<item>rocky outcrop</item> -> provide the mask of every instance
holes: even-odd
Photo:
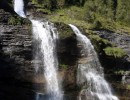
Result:
[[[33,42],[33,38],[31,30],[31,24],[29,20],[20,18],[15,14],[13,14],[9,12],[7,12],[2,9],[0,9],[0,16],[1,14],[0,21],[0,71],[0,81],[1,85],[0,86],[1,90],[0,94],[4,99],[5,95],[8,95],[7,99],[5,98],[4,100],[10,100],[14,99],[25,100],[33,100],[35,96],[37,91],[43,93],[45,89],[45,80],[43,77],[43,73],[36,73],[34,63],[40,63],[40,59],[39,61],[34,60],[33,55],[33,46],[37,45],[36,44],[34,40]],[[76,40],[71,29],[66,25],[64,25],[56,23],[55,26],[57,27],[61,27],[59,31],[60,35],[60,39],[58,43],[58,50],[59,68],[60,66],[58,75],[61,76],[63,83],[63,87],[65,91],[66,97],[67,98],[76,98],[77,93],[74,91],[77,91],[76,80],[76,71],[77,66],[76,65],[77,57]],[[71,35],[66,37],[65,38],[65,34],[62,34],[62,32],[66,32],[66,29],[70,31],[68,32]],[[22,95],[22,98],[18,98],[21,97]],[[19,92],[16,91],[19,90]],[[17,96],[14,95],[17,94]],[[44,96],[44,94],[41,95]],[[62,25],[63,27],[60,26]],[[67,94],[69,93],[70,95]]]
[[[111,57],[107,55],[104,54],[104,51],[100,52],[99,56],[101,63],[104,68],[105,74],[106,79],[109,80],[109,81],[117,93],[118,97],[122,100],[129,100],[130,96],[129,98],[129,84],[130,86],[129,82],[130,70],[129,72],[130,68],[130,50],[129,52],[130,48],[130,37],[129,33],[121,32],[123,33],[117,33],[112,31],[106,30],[96,30],[98,31],[94,31],[98,36],[109,41],[110,43],[116,47],[120,48],[125,51],[127,55],[121,58]]]
[[[29,79],[31,80],[33,75],[31,74],[34,72],[32,62],[31,64],[32,54],[32,39],[30,26],[30,22],[26,19],[19,18],[18,16],[8,11],[7,12],[2,9],[0,9],[0,89],[1,87],[0,95],[1,99],[6,100],[17,100],[15,99],[24,100],[29,100],[28,98],[32,99],[33,100],[34,98],[35,93],[31,90],[32,86],[28,81],[24,81]],[[23,23],[23,21],[26,21],[26,23]],[[12,22],[11,20],[12,18]]]
[[[14,13],[8,9],[5,11],[2,9],[0,9],[0,56],[0,87],[1,89],[0,96],[4,98],[4,100],[15,100],[16,98],[20,100],[30,100],[30,98],[32,98],[31,100],[35,99],[36,91],[41,92],[43,93],[44,89],[45,80],[43,77],[43,73],[38,74],[35,72],[35,68],[33,64],[34,63],[40,63],[40,61],[37,61],[33,60],[33,46],[35,46],[35,41],[31,41],[33,40],[31,29],[31,25],[29,20],[20,18]],[[77,63],[88,63],[86,62],[90,60],[88,59],[83,58],[80,54],[79,56],[79,49],[83,46],[79,44],[77,44],[76,38],[73,32],[68,25],[67,25],[63,23],[55,23],[55,27],[57,27],[59,34],[60,40],[59,38],[58,44],[58,48],[57,46],[59,65],[59,71],[58,75],[62,77],[62,81],[65,94],[67,98],[75,98],[71,100],[75,99],[79,92],[79,88],[76,83]],[[116,69],[120,70],[128,70],[130,65],[130,38],[129,34],[126,33],[122,34],[118,34],[110,31],[102,30],[98,30],[100,31],[95,31],[97,35],[101,37],[102,38],[106,39],[114,44],[118,47],[123,49],[127,54],[127,57],[122,59],[118,59],[109,57],[105,55],[104,54],[102,50],[101,51],[99,55],[102,64],[105,68],[105,72],[108,74],[112,73],[111,72],[111,68],[113,68],[112,70],[116,71]],[[122,75],[120,76],[116,76],[106,75],[106,78],[111,82],[115,89],[117,86],[114,84],[118,81],[117,80],[113,80],[115,79],[113,78],[118,79],[119,84],[118,85],[121,83]],[[38,12],[39,13],[35,13],[35,17],[39,16],[41,17],[43,15]],[[122,90],[124,89],[124,93],[127,93],[128,89],[127,91],[123,88]],[[115,90],[120,91],[120,88],[118,88]],[[120,93],[121,97],[125,95]],[[40,95],[44,96],[44,93]],[[10,95],[7,98],[6,95]],[[128,77],[126,80],[129,81]],[[19,97],[24,97],[22,98]]]
[[[129,33],[121,32],[123,33],[114,33],[116,32],[109,31],[103,30],[105,31],[97,31],[97,33],[100,37],[108,40],[112,43],[116,45],[117,47],[122,48],[127,54],[127,58],[126,59],[129,63],[130,61],[130,37]]]
[[[25,24],[21,23],[23,24],[21,25],[17,23],[9,23],[9,21],[11,17],[14,18],[13,20],[17,20],[22,21],[23,19],[14,19],[17,18],[17,16],[16,15],[12,15],[8,12],[5,12],[1,10],[0,15],[1,13],[0,24],[0,38],[1,38],[0,42],[1,52],[0,52],[2,56],[2,57],[6,57],[4,58],[0,58],[4,61],[12,66],[12,70],[13,68],[13,66],[20,66],[13,69],[21,69],[16,73],[21,73],[24,69],[24,71],[28,70],[30,69],[28,69],[31,64],[30,65],[30,61],[32,58],[32,53],[31,55],[32,49],[32,42],[31,29],[29,25],[31,23]],[[26,20],[26,23],[30,21]],[[24,66],[28,66],[27,68]]]

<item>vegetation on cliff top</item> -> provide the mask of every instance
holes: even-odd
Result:
[[[21,25],[25,24],[29,25],[31,23],[26,19],[24,19],[18,16],[10,16],[8,19],[8,24],[11,25]]]
[[[126,32],[130,33],[130,18],[128,17],[130,13],[130,8],[129,6],[130,0],[128,0],[124,2],[124,0],[83,0],[49,0],[57,3],[56,4],[55,6],[51,6],[51,4],[52,3],[45,4],[47,5],[43,7],[49,7],[47,8],[51,10],[51,15],[49,15],[49,19],[53,22],[62,22],[66,24],[71,24],[69,23],[79,26],[77,27],[81,27],[87,31],[93,29],[106,29],[117,32],[118,33]],[[89,37],[96,43],[95,48],[99,53],[102,47],[102,50],[104,47],[104,50],[103,50],[107,56],[112,56],[116,58],[121,58],[125,56],[126,54],[122,49],[115,47],[115,45],[111,43],[107,40],[100,37],[96,35],[90,34]],[[44,0],[42,1],[46,2]],[[48,5],[50,5],[50,6],[46,6]],[[35,1],[36,3],[36,0]]]
[[[130,9],[128,0],[124,2],[123,0],[80,0],[32,0],[32,3],[37,7],[37,11],[48,12],[49,12],[48,18],[52,21],[55,22],[61,22],[66,24],[70,24],[70,23],[78,26],[81,27],[87,31],[89,29],[107,29],[120,32],[121,31],[122,32],[123,31],[130,32],[130,27],[129,29],[130,24],[130,20],[129,16],[130,12],[129,8]],[[99,36],[90,34],[90,38],[96,43],[98,43],[97,46],[97,52],[100,48],[98,47],[105,48],[104,51],[106,55],[117,57],[121,57],[125,55],[125,54],[122,50],[115,48],[108,48],[104,47],[104,45],[107,46],[111,46],[112,44],[108,41],[99,37]],[[8,21],[8,24],[13,24],[15,25],[24,23],[24,21],[18,18],[12,17],[10,17]],[[72,32],[69,28],[70,27],[63,27],[66,25],[62,25],[64,26],[59,29],[63,29],[67,30],[63,33],[61,37],[66,38],[64,37],[70,36]],[[27,0],[29,1],[31,0]]]
[[[108,47],[104,49],[105,54],[109,56],[114,56],[116,58],[121,58],[127,55],[125,51],[123,49],[115,47]]]
[[[32,1],[40,10],[43,9],[47,9],[51,11],[52,15],[53,16],[50,16],[51,21],[57,22],[71,23],[73,24],[74,23],[78,26],[82,26],[82,27],[90,29],[95,28],[102,28],[109,29],[114,31],[118,30],[118,32],[123,32],[121,31],[130,32],[130,27],[129,29],[130,23],[130,4],[130,0],[106,0],[108,1],[104,0],[34,0]],[[100,23],[100,27],[96,27],[99,26],[99,22]],[[98,25],[97,23],[98,21]]]

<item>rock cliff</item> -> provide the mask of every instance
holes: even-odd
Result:
[[[42,73],[38,75],[35,71],[35,67],[34,67],[33,63],[36,62],[33,58],[33,46],[35,46],[35,41],[33,41],[33,39],[31,29],[31,22],[27,19],[23,19],[17,16],[14,12],[10,6],[4,5],[6,6],[1,6],[0,11],[0,66],[0,89],[1,87],[0,96],[5,100],[17,100],[15,99],[24,100],[31,100],[35,99],[35,92],[43,92],[44,90],[44,86],[45,81],[42,77]],[[127,73],[127,78],[125,78],[126,81],[130,81],[128,76],[130,75],[129,71],[130,65],[130,38],[129,33],[120,32],[123,34],[120,34],[112,31],[102,30],[90,30],[92,31],[101,38],[106,40],[110,42],[110,44],[114,44],[114,46],[121,48],[126,52],[126,56],[121,58],[114,58],[116,57],[106,55],[103,49],[109,45],[100,45],[98,54],[105,71],[106,75],[106,77],[116,89],[115,91],[116,93],[120,90],[124,92],[119,93],[119,96],[125,97],[120,100],[129,100],[129,90],[125,86],[121,84],[122,76]],[[75,99],[79,91],[79,87],[76,85],[77,61],[80,61],[80,63],[84,63],[84,59],[80,59],[82,58],[79,54],[80,44],[77,44],[76,38],[69,26],[62,22],[55,22],[55,28],[56,26],[59,33],[60,40],[59,38],[57,50],[59,62],[59,74],[62,78],[63,87],[65,91],[66,96],[70,97]],[[49,17],[47,16],[52,16],[47,13],[36,12],[41,14],[38,14],[40,15],[35,14],[36,17],[46,15],[48,19]],[[86,33],[84,28],[81,28],[84,34],[88,35],[89,37],[89,32]],[[101,44],[98,42],[93,42],[94,46],[96,44]],[[130,82],[124,83],[128,85],[130,84],[128,83]],[[32,6],[32,9],[34,6],[30,5],[30,7]],[[0,4],[3,5],[3,2]],[[123,72],[119,72],[123,70]]]

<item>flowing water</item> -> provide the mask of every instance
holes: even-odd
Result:
[[[23,0],[14,0],[14,11],[20,16],[24,18],[26,18],[26,16],[24,12],[24,4]]]
[[[58,63],[56,52],[56,40],[58,39],[58,35],[56,29],[57,28],[54,28],[52,23],[48,23],[47,21],[43,22],[35,20],[31,20],[32,24],[32,27],[34,39],[38,41],[40,45],[38,45],[39,50],[35,51],[38,53],[35,53],[40,55],[41,58],[38,58],[40,56],[35,55],[36,56],[38,56],[34,58],[36,58],[41,59],[43,64],[42,69],[43,67],[44,72],[44,76],[46,80],[46,92],[47,92],[44,99],[40,99],[39,94],[41,94],[42,93],[37,93],[36,98],[36,100],[61,100],[63,99],[62,92],[61,92],[57,75]],[[17,14],[22,17],[26,18],[26,16],[24,12],[24,4],[23,0],[14,0],[14,9]],[[37,64],[36,72],[38,70],[40,70]]]
[[[49,95],[47,99],[48,100],[62,100],[62,92],[61,92],[58,80],[59,80],[57,76],[58,62],[56,52],[56,40],[58,39],[58,35],[56,29],[54,28],[52,23],[44,22],[33,20],[31,20],[33,28],[33,32],[34,36],[35,39],[40,42],[39,49],[40,47],[40,51],[37,52],[41,52],[42,56],[42,60],[44,65],[43,68],[44,66],[44,74],[47,84],[46,82],[47,90],[47,95]]]
[[[77,82],[79,85],[83,85],[83,89],[81,91],[79,95],[79,100],[118,100],[118,98],[112,94],[111,89],[107,82],[105,81],[104,77],[103,70],[100,64],[96,53],[93,46],[90,41],[86,36],[82,35],[78,28],[73,25],[70,24],[70,26],[73,30],[77,36],[77,39],[82,46],[81,50],[81,54],[86,61],[83,62],[85,63],[79,63],[78,65]],[[56,52],[56,42],[58,38],[57,32],[52,23],[48,23],[47,21],[41,22],[43,21],[31,20],[33,29],[33,33],[34,39],[38,41],[39,43],[38,48],[40,48],[36,51],[40,56],[41,58],[38,58],[43,62],[43,66],[42,67],[44,71],[44,76],[46,80],[46,92],[47,92],[44,99],[41,99],[39,95],[43,93],[38,93],[37,97],[36,95],[36,100],[63,100],[63,97],[61,89],[59,84],[60,84],[58,80],[59,80],[57,74],[58,66],[58,62]],[[26,18],[26,16],[24,12],[24,4],[23,0],[14,0],[14,9],[16,13],[22,17]],[[38,66],[35,67],[37,67],[35,71],[40,70]],[[36,58],[40,57],[36,55],[35,54]]]
[[[81,33],[77,27],[71,24],[69,24],[69,25],[72,29],[76,35],[77,37],[78,42],[82,45],[81,51],[80,52],[82,55],[83,56],[82,59],[87,60],[82,62],[84,63],[79,63],[78,65],[77,80],[77,84],[82,85],[83,85],[83,89],[81,91],[79,95],[79,100],[118,100],[118,98],[112,94],[111,88],[110,87],[106,80],[104,78],[103,69],[100,64],[98,57],[95,51],[93,46],[90,41],[85,35],[81,34]]]

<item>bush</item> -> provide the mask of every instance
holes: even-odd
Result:
[[[104,48],[108,46],[109,46],[113,45],[107,40],[102,38],[97,35],[89,35],[90,39],[91,39],[93,44],[94,44],[95,50],[98,52],[103,52],[101,51],[102,49],[103,48]]]
[[[92,40],[93,41],[99,44],[104,43],[102,44],[108,45],[112,44],[107,40],[102,38],[97,35],[91,35],[89,36]]]
[[[30,25],[30,21],[27,19],[22,18],[18,16],[10,16],[8,19],[8,24],[15,25],[22,25],[23,24]]]
[[[122,57],[126,56],[126,53],[123,49],[115,47],[108,47],[104,49],[103,49],[106,55],[115,57],[116,58],[122,58]]]
[[[116,15],[117,21],[119,21],[126,24],[130,25],[130,20],[129,16],[130,14],[130,6],[129,6],[130,4],[130,0],[118,0],[117,12]]]
[[[64,64],[60,64],[59,67],[65,69],[67,69],[68,65]]]
[[[102,26],[101,22],[96,20],[95,22],[94,20],[94,23],[93,26],[94,24],[93,28],[98,29],[100,29]]]
[[[20,21],[14,17],[13,16],[8,19],[8,24],[15,25],[20,24],[22,22]]]
[[[31,2],[37,6],[37,7],[46,8],[51,10],[56,9],[58,5],[57,4],[57,0],[34,0]]]

